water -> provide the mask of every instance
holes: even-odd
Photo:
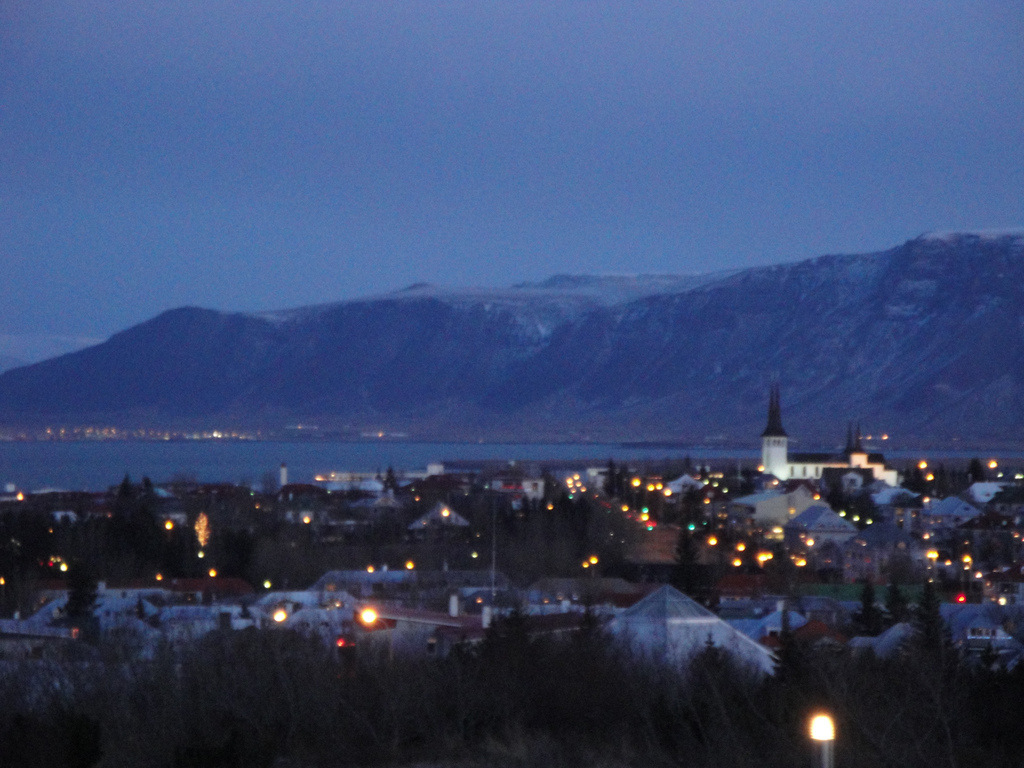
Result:
[[[156,483],[171,481],[175,476],[188,476],[203,482],[232,482],[260,486],[265,475],[271,472],[276,480],[281,462],[287,463],[290,482],[311,482],[316,474],[334,471],[383,471],[390,466],[398,470],[422,470],[430,462],[496,460],[581,462],[587,459],[602,465],[611,457],[620,462],[692,457],[695,461],[725,456],[757,459],[761,452],[753,450],[626,446],[615,444],[513,444],[376,442],[233,442],[211,440],[172,442],[0,442],[0,485],[11,482],[21,489],[103,490],[120,482],[127,473],[137,482],[145,475]]]
[[[103,490],[118,483],[127,473],[137,482],[145,475],[156,483],[171,481],[176,476],[188,476],[203,482],[230,482],[261,486],[264,476],[271,473],[276,480],[281,462],[286,462],[291,482],[311,482],[316,474],[336,471],[383,472],[389,465],[397,470],[421,470],[433,462],[496,460],[537,461],[564,461],[569,465],[585,462],[602,466],[610,457],[617,462],[638,462],[691,457],[695,462],[726,458],[759,461],[760,449],[604,444],[507,444],[395,442],[238,442],[206,440],[173,442],[0,442],[0,493],[5,483],[13,483],[20,489]],[[886,452],[890,465],[900,469],[921,458],[962,462],[972,457],[993,458],[999,456],[1017,466],[1024,464],[1024,453],[1003,451],[993,454],[974,451],[896,451]]]

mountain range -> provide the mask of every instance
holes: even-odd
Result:
[[[421,284],[387,295],[277,312],[228,313],[192,307],[171,310],[86,349],[0,374],[0,425],[194,425],[277,428],[301,422],[344,437],[385,430],[425,439],[667,441],[685,443],[721,441],[755,442],[764,425],[769,385],[780,384],[785,425],[794,446],[828,446],[844,442],[848,422],[892,437],[895,444],[969,445],[1024,444],[1024,231],[929,233],[882,253],[823,256],[802,262],[694,276],[563,276],[504,289],[447,289]]]

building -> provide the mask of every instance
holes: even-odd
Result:
[[[883,454],[869,453],[863,449],[859,427],[854,434],[852,426],[848,429],[847,446],[842,454],[822,453],[788,453],[788,436],[782,425],[781,415],[780,392],[778,385],[774,385],[770,392],[767,426],[762,434],[762,471],[775,476],[781,480],[798,479],[820,480],[826,469],[850,469],[869,470],[874,480],[880,480],[891,486],[899,485],[899,476],[896,470],[886,467]]]

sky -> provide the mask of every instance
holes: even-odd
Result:
[[[236,311],[279,309],[389,292],[420,281],[446,286],[503,286],[565,273],[690,273],[799,260],[823,254],[881,251],[927,231],[1024,226],[1024,6],[1019,0],[962,2],[784,0],[588,2],[368,2],[168,0],[0,0],[0,355],[6,340],[46,339],[99,339],[174,307],[189,305]]]

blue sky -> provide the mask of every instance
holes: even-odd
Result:
[[[506,285],[564,273],[697,272],[888,248],[925,231],[1024,226],[1024,5],[1018,2],[795,2],[431,2],[117,1],[0,2],[0,333],[102,337],[175,306],[194,305],[231,310],[284,308],[390,291],[421,281],[445,285]]]

